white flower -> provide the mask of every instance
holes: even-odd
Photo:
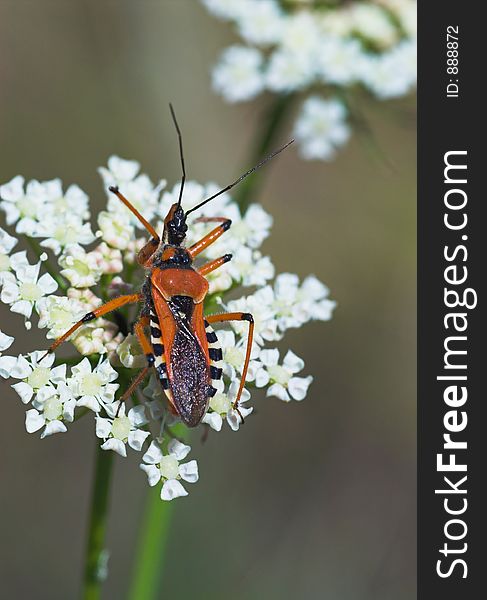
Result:
[[[121,251],[115,248],[111,248],[104,242],[102,242],[89,253],[90,258],[95,261],[98,270],[99,270],[104,274],[111,274],[120,273],[123,269],[123,263]]]
[[[16,176],[9,182],[0,186],[0,209],[4,211],[6,215],[6,221],[8,225],[16,224],[15,232],[31,235],[35,232],[38,224],[38,218],[42,213],[42,209],[44,205],[44,197],[42,193],[39,193],[39,182],[34,181],[29,183],[24,193],[24,178],[20,176]]]
[[[35,237],[47,238],[40,243],[41,246],[52,250],[57,255],[67,246],[74,244],[79,244],[86,245],[91,243],[96,239],[92,231],[89,223],[84,223],[77,215],[73,214],[67,215],[61,219],[55,214],[51,216],[48,215],[39,223]]]
[[[123,212],[111,212],[103,211],[98,214],[98,225],[100,229],[99,234],[102,238],[109,246],[122,250],[126,249],[130,242],[134,237],[134,227],[131,222],[131,212],[127,209]]]
[[[161,500],[172,500],[173,498],[189,495],[180,482],[181,479],[189,483],[194,483],[198,481],[198,469],[197,462],[193,460],[183,464],[179,463],[187,456],[191,449],[190,446],[184,444],[173,438],[168,444],[167,450],[168,452],[165,456],[160,447],[156,442],[152,441],[147,451],[143,456],[143,462],[139,467],[147,474],[149,486],[156,486],[162,479]]]
[[[42,215],[38,219],[43,221],[47,217],[51,219],[54,218],[57,222],[62,221],[75,215],[80,220],[88,220],[90,215],[88,207],[89,199],[85,192],[76,185],[70,185],[64,194],[62,188],[62,183],[60,179],[43,182],[36,182],[39,187],[39,192],[44,196],[44,210]]]
[[[115,392],[119,388],[119,384],[111,383],[118,378],[118,373],[111,366],[108,360],[101,360],[93,370],[88,358],[84,358],[78,365],[71,367],[72,376],[68,380],[68,385],[77,399],[77,406],[84,406],[97,413],[103,408],[110,414],[114,412],[110,406],[114,401]]]
[[[126,458],[126,442],[133,450],[140,451],[146,439],[150,434],[150,432],[139,429],[148,423],[145,413],[145,406],[137,406],[130,409],[127,416],[125,413],[125,405],[122,404],[117,415],[112,418],[103,418],[98,415],[96,417],[96,435],[105,440],[101,447],[103,450],[112,450]]]
[[[101,166],[98,170],[102,177],[108,197],[107,211],[111,213],[124,213],[133,225],[141,229],[145,228],[140,222],[108,188],[112,186],[118,186],[123,194],[138,211],[142,213],[145,219],[151,221],[155,215],[158,207],[160,192],[166,186],[166,181],[162,180],[155,186],[146,174],[138,174],[141,166],[137,161],[126,160],[116,156],[111,156],[108,161],[108,169]]]
[[[59,259],[59,265],[63,268],[60,273],[70,282],[73,287],[82,288],[90,287],[96,284],[99,280],[102,274],[102,270],[99,266],[98,256],[93,253],[87,253],[79,244],[73,244],[66,247],[63,254]]]
[[[389,52],[379,55],[368,55],[363,57],[360,66],[360,77],[363,83],[378,97],[382,99],[392,98],[401,96],[405,94],[415,85],[416,79],[416,64],[417,60],[416,55],[417,50],[415,40],[401,42]]]
[[[42,391],[44,387],[64,382],[66,378],[66,365],[62,365],[52,368],[55,359],[54,355],[46,355],[46,351],[35,351],[26,356],[20,355],[17,357],[5,356],[1,358],[3,367],[8,376],[21,381],[11,386],[19,396],[24,404],[29,403],[34,394]]]
[[[27,411],[25,422],[27,432],[32,433],[37,431],[43,427],[45,427],[41,435],[41,439],[53,434],[67,431],[65,423],[74,421],[74,413],[76,401],[67,385],[61,381],[55,389],[53,386],[45,386],[38,392],[33,402],[34,408]]]
[[[244,4],[244,10],[241,10],[238,20],[239,33],[246,41],[250,43],[267,45],[278,41],[282,33],[284,22],[283,13],[278,3],[274,0],[248,0]]]
[[[266,72],[266,86],[271,90],[277,92],[292,92],[303,88],[311,83],[315,73],[315,65],[314,61],[310,61],[307,56],[290,50],[280,49],[274,52],[269,61]]]
[[[128,368],[144,368],[147,363],[147,359],[145,356],[135,335],[129,333],[125,338],[122,343],[117,346],[116,352],[122,365]]]
[[[249,0],[202,0],[208,10],[216,16],[223,19],[229,19],[238,18],[246,9],[246,5]]]
[[[278,365],[279,357],[279,351],[276,349],[267,349],[261,351],[259,355],[259,361],[263,364],[261,372],[256,375],[256,386],[262,387],[271,383],[267,391],[267,396],[275,396],[282,400],[287,402],[293,399],[299,401],[305,398],[309,386],[313,379],[311,375],[305,378],[301,377],[295,377],[293,376],[304,368],[304,361],[297,356],[290,350],[287,352],[282,365]]]
[[[323,40],[318,57],[318,70],[320,75],[325,82],[340,85],[347,85],[353,83],[357,78],[357,67],[363,55],[361,45],[357,40],[351,39],[344,39],[340,37],[330,36]]]
[[[336,149],[347,141],[350,135],[350,130],[345,120],[346,112],[344,105],[337,100],[324,100],[317,96],[312,96],[304,102],[301,113],[295,125],[294,135],[300,146],[300,152],[306,159],[316,159],[329,160],[335,155]]]
[[[278,323],[273,309],[274,295],[273,289],[269,285],[257,290],[254,294],[228,302],[226,306],[229,312],[244,312],[251,313],[254,319],[254,339],[257,344],[261,346],[267,341],[273,341],[281,339],[282,337],[278,330]],[[246,338],[248,330],[248,323],[244,321],[236,321],[231,323],[232,327],[239,336]]]
[[[390,18],[382,8],[369,2],[361,2],[355,4],[350,10],[354,30],[359,34],[370,41],[381,47],[391,46],[397,39],[399,33]]]
[[[238,431],[243,419],[252,413],[254,407],[247,407],[242,405],[250,399],[250,393],[244,388],[240,397],[238,409],[233,409],[233,404],[236,398],[240,383],[239,379],[235,379],[231,384],[226,394],[222,392],[217,392],[210,400],[208,411],[203,418],[202,422],[207,424],[216,431],[221,431],[223,420],[225,418],[232,431]]]
[[[34,265],[15,265],[15,276],[11,273],[5,273],[2,278],[3,284],[2,291],[0,297],[1,301],[10,305],[10,311],[24,315],[27,319],[31,316],[34,306],[37,309],[39,301],[47,294],[51,294],[57,289],[58,285],[51,275],[46,273],[39,278],[39,274],[41,262]]]
[[[212,75],[212,81],[214,89],[222,94],[227,101],[232,102],[238,102],[251,99],[258,95],[264,88],[264,79],[262,71],[263,58],[259,51],[253,48],[249,48],[238,46],[233,46],[226,49],[220,57],[220,61],[214,69]]]
[[[70,298],[51,295],[41,299],[38,304],[39,319],[38,328],[48,328],[49,330],[45,336],[49,339],[56,339],[65,333],[74,324],[82,318],[82,316],[88,312],[79,301]]]

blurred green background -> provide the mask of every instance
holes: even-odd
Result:
[[[328,284],[338,304],[334,320],[289,331],[281,347],[291,347],[306,360],[306,372],[316,377],[306,401],[287,404],[255,395],[258,412],[239,433],[211,434],[205,446],[193,439],[193,458],[199,458],[201,480],[175,507],[161,598],[389,600],[410,600],[416,596],[415,577],[415,151],[414,98],[386,103],[359,101],[386,161],[357,134],[332,163],[303,162],[292,148],[266,169],[258,199],[275,218],[273,233],[264,246],[280,272],[313,273]],[[76,182],[90,195],[94,214],[106,201],[96,170],[113,153],[140,161],[153,180],[165,176],[171,186],[180,176],[176,138],[166,104],[174,102],[183,131],[189,179],[227,183],[248,167],[251,146],[270,98],[234,106],[226,104],[210,90],[209,70],[222,48],[238,40],[231,27],[209,16],[198,1],[0,0],[0,182],[22,173],[27,179],[61,177],[66,184]],[[0,437],[1,492],[1,598],[75,599],[81,577],[94,448],[94,424],[84,419],[67,434],[40,440],[24,431],[24,407],[6,383],[2,381]],[[105,598],[125,598],[147,486],[137,466],[139,457],[133,451],[127,460],[117,459],[112,491],[108,541],[111,556]],[[27,333],[19,326],[16,353],[47,345],[37,330]],[[1,310],[2,328],[12,334],[9,312]],[[279,143],[290,137],[289,123],[281,133]]]

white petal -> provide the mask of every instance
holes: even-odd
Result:
[[[26,317],[26,318],[30,318],[32,313],[33,307],[32,303],[26,300],[21,300],[14,302],[11,306],[10,310],[15,313],[20,314]]]
[[[256,371],[255,378],[255,383],[256,387],[260,388],[266,386],[269,382],[270,378],[268,373],[265,369],[261,368]]]
[[[130,409],[128,413],[128,417],[131,423],[135,427],[140,427],[148,423],[145,412],[145,407],[141,404]]]
[[[58,285],[54,278],[48,273],[43,274],[36,284],[40,287],[44,294],[51,294],[58,289]]]
[[[178,481],[173,479],[174,480],[169,480],[164,483],[161,490],[161,499],[168,501],[178,497],[187,496],[188,494],[184,488]]]
[[[288,385],[288,389],[289,393],[293,399],[299,401],[303,400],[306,396],[307,392],[309,386],[313,380],[313,376],[309,376],[305,378],[299,377],[293,377],[289,380]]]
[[[260,352],[259,356],[259,360],[266,366],[274,366],[278,364],[279,356],[279,350],[275,349],[265,349]]]
[[[47,423],[45,428],[40,437],[42,439],[48,436],[58,433],[66,432],[67,429],[64,423],[58,420],[54,420]]]
[[[266,396],[274,396],[284,401],[290,402],[290,398],[285,388],[281,384],[275,383],[269,387],[267,391]]]
[[[192,460],[187,463],[183,464],[179,466],[179,473],[182,479],[190,483],[194,483],[197,482],[199,478],[197,460]]]
[[[154,441],[152,441],[148,449],[142,458],[145,463],[152,464],[157,464],[162,460],[163,454],[158,444]]]
[[[3,303],[7,304],[11,304],[16,301],[19,296],[19,288],[15,283],[5,276],[2,277],[3,285],[2,290],[0,295],[0,299]]]
[[[161,474],[159,469],[154,465],[140,464],[139,466],[141,470],[142,470],[146,473],[148,478],[148,482],[151,487],[155,485],[159,482],[161,478]]]
[[[15,364],[12,369],[10,376],[17,379],[24,379],[32,373],[32,369],[28,361],[24,357],[20,355],[17,359]]]
[[[292,374],[296,373],[300,371],[304,368],[304,361],[293,352],[289,350],[286,355],[283,362],[283,366]]]
[[[61,365],[54,367],[51,372],[50,377],[50,381],[56,384],[66,381],[66,374],[67,364],[61,364]],[[42,360],[42,366],[47,367],[48,365]],[[54,355],[53,356],[54,359]]]
[[[221,431],[223,422],[222,418],[220,414],[216,412],[207,412],[202,419],[201,423],[205,423],[208,425],[214,430],[218,432]]]
[[[172,439],[168,444],[168,453],[173,455],[178,461],[182,460],[190,453],[191,447],[182,443],[176,439]]]
[[[33,433],[37,431],[42,428],[45,424],[45,420],[43,416],[35,409],[31,409],[26,412],[25,423],[26,429],[28,433]]]
[[[104,444],[100,445],[103,450],[111,450],[115,452],[121,456],[125,458],[126,456],[126,448],[124,443],[120,440],[114,438],[109,438]]]
[[[17,362],[17,358],[10,356],[2,356],[0,359],[0,376],[6,379],[10,377],[13,370]]]
[[[0,333],[0,352],[1,352],[9,348],[12,344],[14,340],[14,337],[6,335],[1,330]]]
[[[151,433],[141,430],[136,430],[134,431],[130,431],[128,437],[128,443],[131,448],[137,451],[140,451],[145,441],[150,434]]]
[[[96,433],[97,437],[105,439],[109,436],[112,427],[112,423],[110,419],[103,418],[96,416]]]
[[[93,396],[83,396],[77,400],[77,406],[84,406],[97,413],[99,412],[101,408],[99,403],[95,397]]]
[[[23,403],[26,404],[31,400],[34,392],[31,386],[24,382],[20,382],[11,386],[17,393],[20,397]]]
[[[74,418],[74,413],[76,405],[76,400],[73,398],[63,403],[63,419],[64,419],[69,422],[73,422]]]

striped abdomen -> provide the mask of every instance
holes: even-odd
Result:
[[[189,296],[175,296],[168,302],[158,302],[156,298],[155,310],[151,311],[151,337],[155,360],[154,365],[158,373],[163,388],[171,404],[184,423],[190,427],[197,426],[207,411],[209,399],[217,390],[212,384],[222,376],[221,364],[222,354],[215,333],[202,317],[202,305],[194,303]]]

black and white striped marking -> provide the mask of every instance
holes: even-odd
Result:
[[[210,361],[210,376],[212,380],[212,384],[209,388],[208,393],[209,397],[214,396],[219,386],[218,383],[222,377],[223,359],[223,355],[221,347],[216,334],[208,322],[204,320]]]
[[[150,315],[150,325],[151,341],[154,357],[154,365],[158,374],[162,387],[169,398],[171,398],[171,393],[169,387],[169,381],[167,375],[167,370],[164,352],[164,347],[162,339],[162,335],[158,318],[154,311],[152,309]]]

